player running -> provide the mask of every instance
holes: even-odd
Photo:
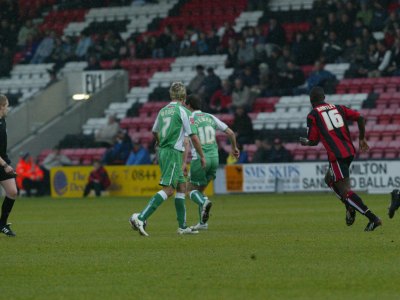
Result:
[[[185,106],[192,112],[190,119],[190,123],[195,125],[195,133],[199,136],[202,148],[206,159],[206,167],[202,168],[200,160],[197,155],[195,150],[192,146],[192,159],[190,167],[190,181],[188,189],[190,193],[190,199],[198,205],[199,213],[199,223],[192,227],[196,230],[207,230],[208,226],[207,222],[209,218],[210,210],[212,206],[212,202],[204,195],[204,191],[209,183],[216,178],[216,171],[219,165],[218,148],[216,141],[216,130],[224,131],[228,136],[232,147],[232,155],[238,158],[240,153],[237,147],[235,134],[227,125],[211,114],[205,113],[200,110],[201,105],[201,101],[199,97],[194,95],[190,95],[185,102]]]
[[[328,153],[329,167],[328,171],[325,177],[325,182],[336,194],[346,207],[346,224],[349,226],[353,224],[355,220],[356,210],[367,217],[369,221],[364,231],[372,231],[382,224],[381,220],[365,205],[360,197],[352,191],[350,186],[349,171],[350,165],[356,152],[351,139],[347,122],[348,120],[357,121],[359,132],[359,147],[362,152],[368,151],[369,147],[365,138],[365,119],[356,111],[344,106],[331,104],[325,102],[324,90],[320,87],[314,87],[310,93],[310,99],[313,109],[307,116],[308,138],[300,137],[300,143],[304,146],[316,146],[321,141]]]
[[[179,234],[196,234],[198,231],[186,226],[186,215],[185,200],[186,184],[182,170],[184,146],[183,145],[185,134],[189,136],[200,158],[201,166],[205,167],[206,163],[199,139],[193,130],[194,126],[191,127],[189,121],[190,112],[182,106],[182,102],[186,97],[186,90],[184,86],[181,82],[173,82],[170,88],[170,95],[172,102],[160,110],[152,130],[154,136],[159,147],[158,154],[161,176],[160,184],[163,188],[151,198],[147,206],[143,209],[141,213],[134,213],[129,220],[131,225],[134,230],[138,230],[141,235],[148,236],[148,233],[145,231],[146,221],[165,200],[174,194],[175,188],[177,191],[175,198],[175,204],[179,226],[177,232]]]

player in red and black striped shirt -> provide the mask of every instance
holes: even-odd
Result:
[[[355,220],[355,209],[365,216],[370,220],[364,231],[372,231],[383,223],[377,216],[371,212],[358,195],[351,190],[349,175],[349,168],[356,152],[351,139],[347,121],[356,121],[359,129],[359,147],[362,152],[370,150],[365,138],[365,120],[360,113],[345,106],[326,103],[323,89],[320,87],[314,87],[310,93],[310,99],[313,110],[307,115],[308,138],[300,138],[300,143],[305,146],[315,146],[321,141],[328,153],[329,169],[325,177],[325,182],[336,194],[346,207],[346,222],[349,226],[353,224]]]

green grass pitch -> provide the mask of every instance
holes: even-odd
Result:
[[[57,200],[46,198],[19,199],[10,219],[17,234],[17,238],[0,237],[0,299],[353,299],[399,299],[400,233],[400,215],[389,221],[387,214],[389,195],[362,195],[365,201],[383,220],[383,225],[374,232],[363,232],[367,220],[359,214],[352,228],[345,225],[344,208],[332,193],[313,194],[282,194],[215,196],[208,232],[202,232],[196,236],[178,236],[174,205],[170,198],[150,219],[147,228],[151,238],[142,238],[129,227],[128,218],[133,211],[139,211],[147,203],[147,199],[116,198]],[[188,223],[195,224],[195,206],[187,200]]]

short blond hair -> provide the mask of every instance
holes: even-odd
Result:
[[[183,83],[181,82],[173,82],[169,90],[171,100],[175,100],[184,101],[186,98],[186,89]]]

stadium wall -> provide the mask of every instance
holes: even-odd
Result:
[[[324,177],[328,168],[328,162],[310,162],[308,163],[292,163],[258,164],[230,165],[219,169],[217,173],[217,178],[214,184],[214,190],[216,194],[239,193],[282,192],[296,192],[329,191],[324,181]],[[396,188],[400,188],[400,161],[378,160],[376,161],[364,161],[354,162],[351,167],[351,184],[354,190],[361,191],[365,191],[369,193],[387,193]]]
[[[67,108],[64,104],[64,109],[54,118],[43,126],[35,131],[31,131],[29,136],[18,143],[9,150],[11,159],[15,161],[20,151],[29,151],[33,156],[37,156],[43,149],[52,148],[67,134],[78,134],[82,131],[82,127],[89,118],[97,117],[104,114],[104,111],[110,103],[123,100],[128,92],[128,77],[126,72],[122,71],[118,71],[105,83],[102,89],[93,94],[89,100],[82,102],[74,102],[70,97],[66,97],[68,91],[60,88],[57,92],[65,92],[60,96],[64,101],[68,101]],[[10,128],[10,138],[14,134],[13,130],[15,125]],[[52,98],[48,95],[47,101],[51,101],[56,98]],[[46,104],[41,109],[46,110]],[[80,85],[82,88],[82,82],[80,79]],[[62,88],[66,88],[65,84]]]
[[[152,196],[160,190],[159,181],[161,174],[159,166],[155,165],[142,165],[140,166],[105,166],[111,181],[111,185],[107,191],[110,196]],[[85,186],[87,184],[90,173],[94,168],[90,166],[73,166],[69,167],[56,167],[51,169],[51,196],[54,198],[77,198],[82,197]],[[206,190],[207,195],[213,195],[213,188],[211,184]]]
[[[20,142],[26,139],[34,133],[39,128],[64,111],[68,106],[72,104],[66,96],[67,88],[67,80],[63,79],[53,84],[42,92],[31,99],[13,109],[7,117],[8,137],[8,147],[11,148]]]

